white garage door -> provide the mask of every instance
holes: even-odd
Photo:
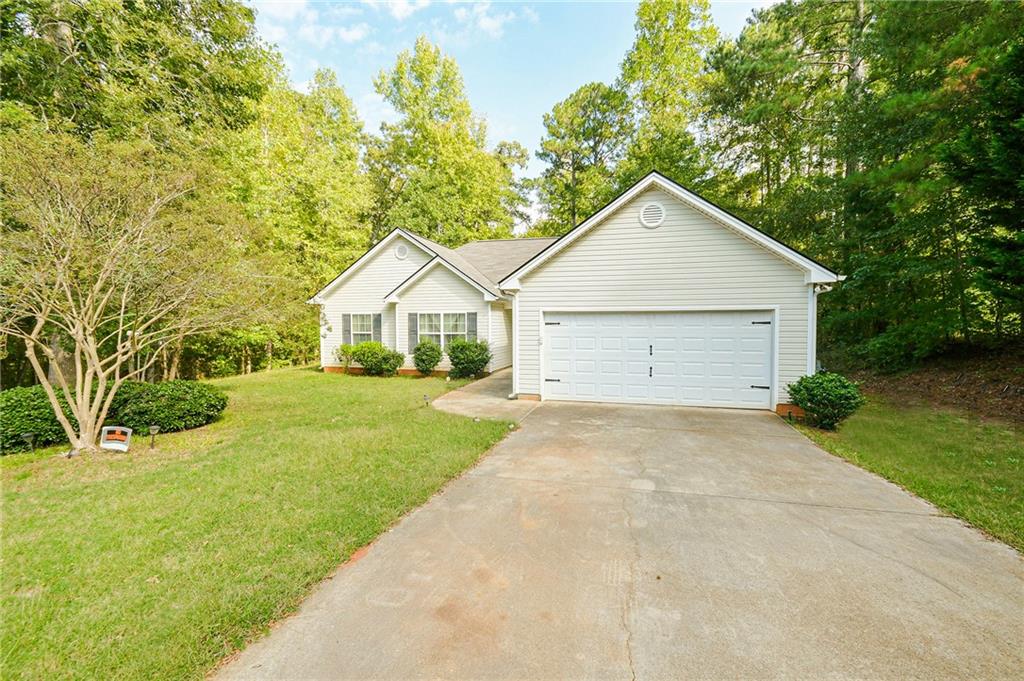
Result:
[[[599,313],[544,313],[544,395],[545,399],[756,408],[771,408],[771,381],[772,313],[767,311],[720,311],[708,312]]]

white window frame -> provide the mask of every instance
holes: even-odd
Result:
[[[373,340],[373,313],[355,313],[351,315],[351,341],[353,345]],[[357,331],[357,318],[365,318],[367,331]],[[364,338],[356,338],[359,337],[366,337]]]
[[[447,348],[449,340],[456,338],[461,338],[468,341],[468,314],[464,312],[419,312],[417,315],[417,343],[421,342],[425,337],[429,337],[436,343],[435,337],[440,339],[439,345],[443,349]],[[423,317],[428,315],[437,315],[439,319],[439,328],[438,332],[423,332]],[[445,320],[452,317],[461,317],[463,331],[459,332],[450,332],[446,331]]]

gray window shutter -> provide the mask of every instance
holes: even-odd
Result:
[[[411,353],[415,348],[417,344],[418,332],[418,320],[417,313],[408,313],[408,352]]]
[[[477,338],[477,312],[467,312],[467,339],[474,342]]]
[[[374,314],[372,320],[372,339],[379,342],[382,340],[382,314]]]
[[[352,344],[351,323],[351,314],[342,314],[342,344]]]

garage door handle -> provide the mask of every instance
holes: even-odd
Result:
[[[766,385],[751,385],[750,388],[757,389],[770,389],[770,386]]]
[[[545,382],[560,382],[560,379],[545,378]]]
[[[653,368],[651,367],[649,367],[649,377],[652,377],[653,375]]]

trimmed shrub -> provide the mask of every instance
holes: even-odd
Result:
[[[441,347],[436,343],[430,340],[423,340],[417,344],[413,351],[414,363],[418,371],[425,376],[430,374],[440,362],[443,355]]]
[[[354,346],[350,344],[342,344],[335,349],[335,357],[342,365],[345,371],[347,371],[353,360],[353,354]]]
[[[378,341],[367,341],[355,345],[351,351],[352,357],[363,369],[367,375],[389,376],[395,374],[404,361],[405,356],[401,353],[391,350]]]
[[[150,425],[158,425],[161,432],[171,432],[195,428],[213,422],[227,406],[227,395],[215,386],[195,381],[179,380],[154,384],[130,381],[123,383],[115,395],[104,424],[126,426],[137,432],[147,433]],[[21,433],[35,433],[35,446],[46,446],[68,441],[57,419],[42,386],[16,388],[0,392],[0,449],[4,452],[24,451],[30,449],[21,437]],[[64,412],[76,428],[77,423],[66,405]],[[59,402],[65,404],[63,396],[58,394]]]
[[[835,430],[838,424],[854,413],[865,401],[856,383],[839,374],[828,372],[820,372],[813,375],[803,377],[788,387],[791,400],[812,416],[814,422],[818,427],[828,430]]]
[[[33,433],[35,437],[35,446],[40,447],[67,441],[67,436],[55,415],[45,391],[41,385],[13,388],[0,392],[0,450],[6,453],[18,451],[28,451],[29,445],[20,437],[24,433]],[[58,399],[64,407],[64,412],[75,427],[77,423],[59,392]]]
[[[227,406],[228,398],[222,390],[209,384],[190,380],[177,380],[153,384],[138,382],[127,382],[121,386],[113,401],[107,420],[107,424],[127,426],[138,433],[147,433],[149,425],[158,425],[161,433],[180,431],[200,427],[217,419]]]
[[[472,341],[456,338],[448,344],[447,352],[452,368],[450,374],[455,377],[473,377],[481,374],[491,358],[488,343],[482,340]]]

